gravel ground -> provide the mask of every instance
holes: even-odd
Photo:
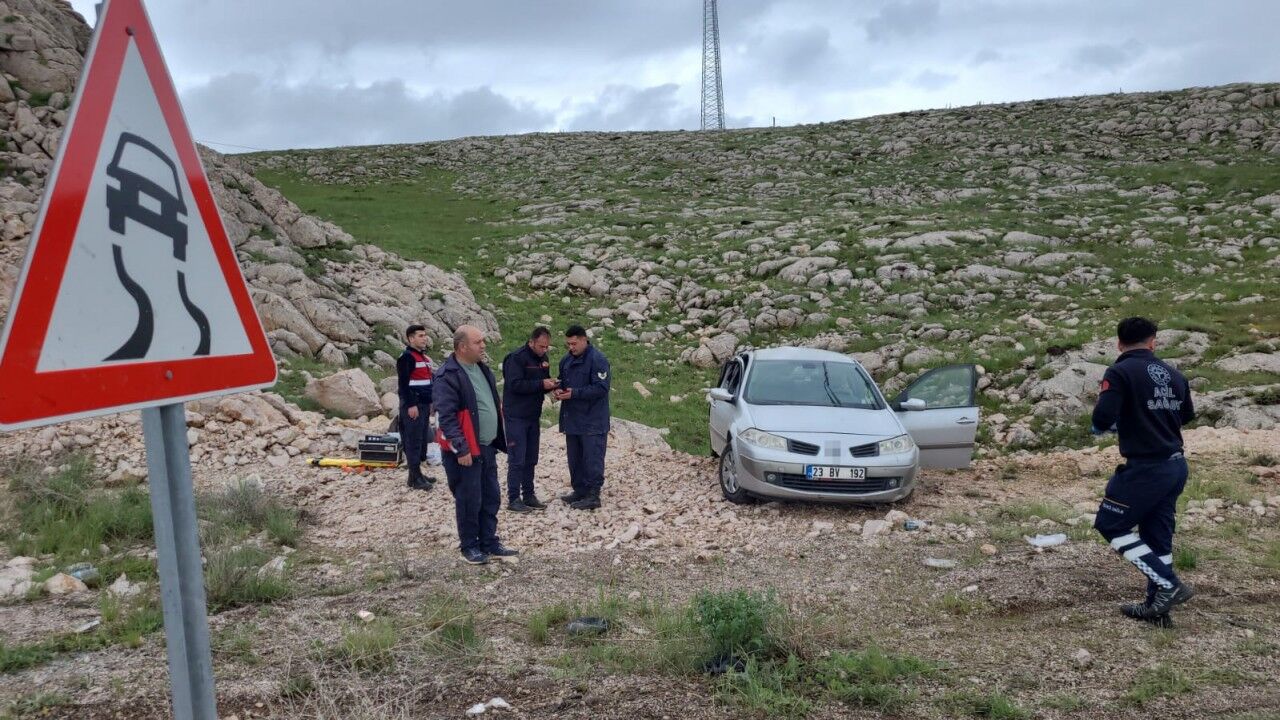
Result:
[[[1202,594],[1178,615],[1179,629],[1159,632],[1119,617],[1114,608],[1139,590],[1138,576],[1079,528],[1025,516],[1002,522],[994,513],[1043,501],[1081,511],[1098,496],[1115,449],[1013,457],[981,462],[973,470],[926,474],[913,498],[892,509],[777,503],[740,508],[718,500],[713,461],[667,451],[647,438],[620,437],[611,452],[605,507],[594,513],[572,512],[555,503],[545,513],[501,516],[503,538],[524,550],[519,562],[472,569],[456,558],[448,492],[408,492],[398,472],[359,476],[297,468],[264,470],[263,485],[296,501],[307,513],[308,530],[292,572],[300,596],[275,605],[240,608],[211,618],[215,638],[244,632],[252,649],[220,650],[215,658],[223,717],[461,717],[471,704],[502,696],[516,708],[499,717],[739,718],[745,711],[715,699],[712,681],[641,668],[624,671],[565,663],[575,647],[556,634],[545,645],[530,641],[529,616],[557,601],[590,605],[604,596],[679,605],[704,588],[773,591],[801,622],[798,633],[811,648],[860,648],[872,643],[942,664],[948,678],[917,681],[911,716],[946,717],[951,713],[939,698],[966,688],[1001,692],[1039,717],[1149,717],[1191,718],[1271,711],[1280,706],[1280,635],[1276,626],[1280,572],[1251,562],[1248,542],[1280,542],[1275,506],[1258,515],[1242,502],[1223,510],[1225,520],[1185,521],[1179,538],[1201,550],[1201,565],[1186,574]],[[467,663],[413,655],[382,672],[325,676],[327,684],[308,696],[340,704],[340,711],[280,698],[280,685],[320,647],[335,644],[362,609],[389,618],[405,618],[442,593],[459,593],[475,607],[481,644]],[[42,687],[79,703],[51,709],[54,717],[165,717],[163,638],[153,634],[141,647],[68,655],[31,670],[0,675],[0,705]],[[1247,475],[1250,458],[1280,446],[1280,433],[1201,429],[1188,432],[1189,455],[1201,475],[1228,467]],[[0,607],[0,637],[10,644],[65,630],[94,605],[74,596]],[[1192,680],[1193,692],[1151,699],[1142,707],[1121,701],[1143,671],[1170,663]],[[538,488],[548,497],[566,485],[560,436],[547,432]],[[925,529],[864,538],[858,528],[895,510],[929,522]],[[1037,553],[1018,534],[1065,530],[1074,538],[1064,545]],[[818,703],[809,717],[872,717],[864,710]],[[627,615],[615,640],[644,643],[644,623]],[[1274,477],[1245,485],[1263,499],[1280,494]],[[954,559],[954,569],[926,568],[925,558]],[[228,481],[230,474],[198,473],[204,486]],[[1066,696],[1076,710],[1055,709],[1051,698]],[[1238,537],[1218,532],[1234,522],[1245,528]],[[635,523],[642,528],[633,540],[616,542]],[[1073,657],[1083,649],[1091,658],[1085,665]]]

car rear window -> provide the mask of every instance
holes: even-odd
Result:
[[[744,398],[748,403],[762,405],[801,405],[877,409],[882,407],[869,378],[854,363],[792,360],[758,360],[749,377]]]

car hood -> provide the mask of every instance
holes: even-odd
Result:
[[[768,432],[780,432],[827,433],[874,436],[891,436],[902,434],[903,430],[895,415],[888,409],[875,410],[813,406],[773,405],[749,405],[749,413],[752,426]]]

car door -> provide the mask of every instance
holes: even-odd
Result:
[[[731,426],[737,414],[738,395],[741,388],[745,367],[742,356],[728,360],[722,368],[718,387],[727,391],[733,395],[733,401],[710,400],[710,436],[711,448],[717,455],[723,450]]]
[[[976,399],[977,371],[973,364],[945,366],[929,370],[900,393],[892,404],[894,411],[919,448],[921,467],[952,469],[965,468],[970,465],[975,444],[979,415]],[[925,410],[904,410],[901,404],[909,399],[922,400],[925,404]]]

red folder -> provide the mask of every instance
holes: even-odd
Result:
[[[481,451],[472,422],[469,410],[465,408],[458,412],[457,417],[460,424],[471,455],[478,456]],[[457,453],[444,434],[442,427],[437,427],[436,441],[444,452]]]

